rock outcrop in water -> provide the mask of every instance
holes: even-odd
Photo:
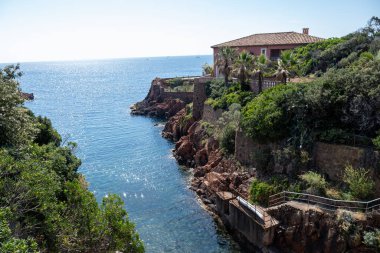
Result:
[[[32,93],[21,92],[21,97],[26,100],[34,100],[34,94]]]
[[[131,108],[131,114],[136,115],[145,115],[151,117],[163,118],[167,119],[173,116],[178,112],[185,107],[187,103],[191,102],[192,98],[192,92],[169,92],[165,91],[165,79],[157,78],[153,80],[148,94],[144,100],[135,104]]]

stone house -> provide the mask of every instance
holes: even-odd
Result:
[[[219,76],[218,68],[215,65],[219,49],[223,47],[227,47],[236,48],[238,52],[245,50],[256,56],[263,54],[270,60],[277,60],[283,50],[287,50],[296,48],[296,47],[323,40],[322,38],[317,37],[309,35],[309,28],[303,28],[303,33],[291,32],[265,33],[251,35],[212,46],[210,47],[213,49],[214,63],[214,67],[216,76]]]

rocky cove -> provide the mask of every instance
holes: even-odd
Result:
[[[132,106],[132,114],[163,118],[167,120],[162,133],[163,137],[175,142],[173,153],[179,164],[191,169],[193,176],[189,188],[195,191],[208,210],[234,237],[242,246],[250,251],[258,250],[265,252],[376,252],[365,246],[362,241],[361,229],[380,227],[380,216],[377,212],[369,215],[347,215],[346,211],[338,209],[329,213],[315,205],[305,205],[297,203],[291,201],[267,208],[260,207],[270,220],[268,225],[258,212],[252,212],[252,208],[247,208],[242,201],[236,201],[236,196],[247,201],[249,194],[249,188],[258,173],[254,167],[245,165],[243,154],[226,155],[220,147],[219,142],[213,135],[208,127],[209,122],[215,122],[222,112],[213,110],[204,103],[207,97],[205,91],[205,84],[211,79],[208,77],[195,77],[189,79],[195,89],[190,92],[178,92],[168,91],[168,79],[154,78],[148,94],[144,100]],[[242,148],[252,148],[249,139],[240,133],[236,133],[244,140],[234,145],[245,143]],[[192,102],[192,109],[187,105]]]

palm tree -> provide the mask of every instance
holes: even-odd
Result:
[[[290,51],[286,51],[282,52],[280,57],[278,60],[278,68],[276,72],[277,77],[280,77],[282,82],[285,84],[286,84],[288,76],[289,77],[290,77],[290,73],[293,71],[295,66],[296,66],[297,62],[294,57],[293,53]]]
[[[236,50],[232,48],[228,47],[222,47],[224,48],[220,48],[217,57],[216,64],[221,72],[224,76],[225,82],[227,85],[232,68],[232,65],[236,56]]]
[[[244,50],[238,55],[233,67],[233,72],[235,73],[239,80],[244,90],[249,90],[249,85],[247,85],[248,80],[252,70],[254,57],[253,59],[253,57],[250,53]]]
[[[254,62],[254,69],[253,74],[258,77],[258,91],[259,93],[262,92],[263,76],[265,70],[267,69],[268,65],[268,60],[264,54],[262,54],[258,57],[255,57]]]
[[[204,76],[209,75],[213,76],[212,75],[214,74],[214,70],[213,67],[206,63],[203,65],[202,66],[202,71],[203,69],[202,73]]]

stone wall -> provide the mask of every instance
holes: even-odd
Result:
[[[322,173],[328,176],[329,179],[335,181],[341,181],[345,166],[349,164],[356,168],[364,168],[369,169],[372,177],[375,181],[376,187],[376,194],[380,196],[380,152],[376,151],[371,148],[365,148],[342,145],[330,144],[318,142],[314,145],[312,156],[313,166]],[[270,152],[279,148],[279,144],[272,143],[266,144],[261,144],[254,141],[243,132],[238,130],[235,137],[235,156],[238,161],[245,165],[259,168],[258,160],[254,159],[255,155],[259,155],[269,151]],[[279,169],[276,163],[271,168],[273,171],[281,173],[290,173],[293,168],[289,167],[289,171]]]
[[[347,252],[352,253],[372,253],[379,252],[374,248],[368,248],[363,243],[362,233],[357,231],[366,230],[371,227],[378,227],[379,215],[375,213],[363,219],[364,214],[357,214],[341,210],[334,212],[324,212],[312,206],[308,207],[298,203],[289,202],[286,204],[270,208],[268,211],[280,224],[276,229],[274,239],[272,244],[275,248],[280,249],[280,252],[306,253],[310,252],[339,253]],[[349,224],[354,228],[347,231],[343,231],[339,217],[344,213],[353,217]]]
[[[313,154],[314,161],[315,165],[319,170],[327,175],[331,180],[340,181],[342,177],[343,171],[346,165],[351,164],[354,168],[358,168],[362,167],[370,170],[371,175],[374,179],[376,183],[376,190],[377,194],[380,194],[380,152],[376,151],[371,148],[365,148],[342,145],[329,144],[325,143],[317,142],[314,147]]]
[[[235,156],[237,160],[241,163],[245,165],[256,167],[258,167],[258,161],[254,159],[254,154],[257,153],[263,153],[266,151],[264,150],[272,149],[276,149],[277,145],[273,143],[267,144],[261,144],[252,140],[252,138],[248,137],[243,131],[239,130],[236,132],[235,141]]]
[[[274,220],[274,224],[265,226],[265,225],[259,223],[260,218],[253,212],[240,204],[238,200],[234,198],[230,192],[217,192],[215,195],[217,212],[223,223],[229,230],[234,232],[234,236],[251,252],[256,252],[257,247],[262,249],[273,243],[274,237],[278,222]]]
[[[194,81],[193,103],[193,117],[197,120],[201,119],[202,118],[203,110],[204,103],[207,98],[206,93],[206,83],[212,80],[212,77],[199,77],[201,78],[196,78]]]
[[[222,116],[223,110],[221,109],[214,110],[211,105],[204,104],[203,109],[202,120],[210,123],[215,125],[218,119]]]
[[[162,99],[179,99],[185,102],[186,103],[191,103],[193,100],[193,92],[166,92],[162,89],[161,88],[160,95]]]

